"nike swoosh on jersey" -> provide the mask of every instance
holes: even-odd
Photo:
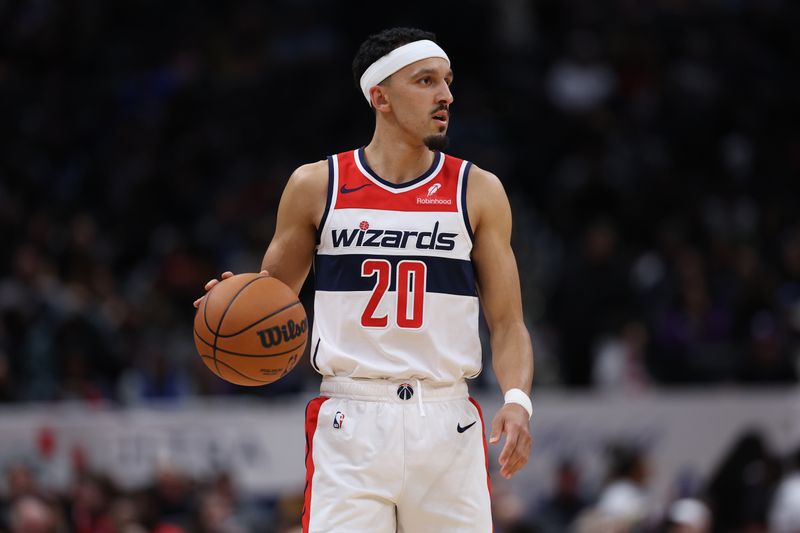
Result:
[[[457,430],[459,433],[463,433],[474,425],[475,425],[477,421],[473,421],[471,424],[467,424],[469,425],[462,427],[459,422],[457,426]]]
[[[346,194],[350,193],[355,192],[367,186],[372,185],[368,183],[361,185],[361,186],[350,189],[347,188],[346,185],[342,185],[340,191],[342,194]]]

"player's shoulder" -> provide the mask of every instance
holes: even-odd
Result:
[[[469,170],[468,181],[468,194],[490,201],[497,198],[498,196],[505,197],[505,190],[499,177],[491,172],[481,168],[472,163]]]
[[[318,219],[324,208],[327,196],[327,163],[324,160],[303,165],[294,170],[285,186],[281,200],[281,205],[295,216],[307,215],[311,219]]]
[[[496,221],[504,219],[509,209],[509,204],[507,195],[501,181],[497,175],[473,164],[470,168],[467,184],[467,207],[473,230],[477,231],[487,221]]]
[[[304,164],[295,169],[291,176],[291,179],[297,182],[308,184],[310,182],[326,182],[328,177],[328,165],[327,160],[322,160],[311,163]]]
[[[291,175],[286,187],[305,194],[326,193],[327,189],[328,175],[328,167],[326,159],[311,163],[304,164],[295,169]]]

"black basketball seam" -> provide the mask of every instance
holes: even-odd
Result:
[[[219,337],[224,338],[228,338],[236,336],[255,326],[264,321],[292,307],[301,303],[298,299],[296,301],[281,308],[275,311],[253,323],[247,326],[241,330],[237,332],[223,335],[219,335]]]
[[[208,323],[207,316],[207,305],[210,294],[210,292],[203,301],[203,319],[208,330],[213,333],[213,332]],[[214,343],[212,347],[212,359],[218,376],[219,375],[219,371],[216,358],[216,335],[214,332]],[[194,329],[195,333],[197,331],[195,327]],[[199,334],[197,334],[197,335],[199,339]]]
[[[206,314],[207,305],[206,305],[211,295],[210,291],[206,296],[203,301],[203,318],[206,326],[209,331],[213,332],[213,330],[210,326],[207,319],[207,312]]]
[[[210,290],[203,302],[203,318],[206,326],[208,330],[214,334],[214,343],[212,347],[212,358],[217,375],[219,376],[219,369],[217,364],[216,353],[216,333],[212,329],[209,324],[207,318],[207,303],[211,296]]]
[[[303,347],[306,341],[303,341],[303,344],[293,347],[290,349],[285,351],[272,354],[250,354],[235,352],[227,350],[220,348],[216,348],[219,352],[230,355],[246,357],[256,357],[254,358],[262,357],[266,358],[275,356],[284,355],[291,352]],[[209,347],[213,347],[213,344],[206,340],[201,337],[199,332],[195,329],[194,331],[197,337],[201,342]]]
[[[224,321],[225,316],[233,303],[244,290],[246,288],[251,284],[258,280],[260,276],[258,276],[249,281],[240,288],[229,301],[220,318],[215,334],[213,350],[213,356],[216,370],[219,376],[218,360],[216,356],[217,344],[217,340],[219,337],[219,332]]]
[[[272,383],[278,379],[286,375],[290,369],[285,368],[284,366],[283,371],[284,373],[277,378],[272,380],[261,380],[253,378],[251,376],[243,374],[234,367],[224,362],[210,356],[200,354],[201,358],[209,358],[214,360],[216,364],[222,364],[223,366],[228,368],[237,374],[247,379],[261,383],[266,384]],[[296,365],[303,353],[305,346],[302,347],[302,348],[296,351],[297,357],[298,356],[292,368]],[[220,378],[223,376],[218,374]]]
[[[271,383],[275,380],[271,381],[261,380],[253,378],[240,372],[230,365],[229,365],[224,362],[220,362],[218,363],[229,369],[240,376],[253,381],[265,384]],[[202,358],[212,358],[209,356],[205,356],[201,355]]]

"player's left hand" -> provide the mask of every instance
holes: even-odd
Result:
[[[502,434],[506,434],[505,444],[499,456],[500,474],[508,480],[527,463],[532,444],[532,438],[530,433],[528,412],[520,405],[514,403],[504,404],[492,421],[492,430],[489,442],[494,445],[499,442]]]

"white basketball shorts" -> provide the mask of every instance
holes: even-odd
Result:
[[[321,396],[309,402],[306,413],[306,478],[305,501],[302,520],[304,533],[491,533],[492,527],[486,443],[481,408],[468,394],[466,383],[438,384],[418,381],[364,380],[326,376],[321,387]]]

